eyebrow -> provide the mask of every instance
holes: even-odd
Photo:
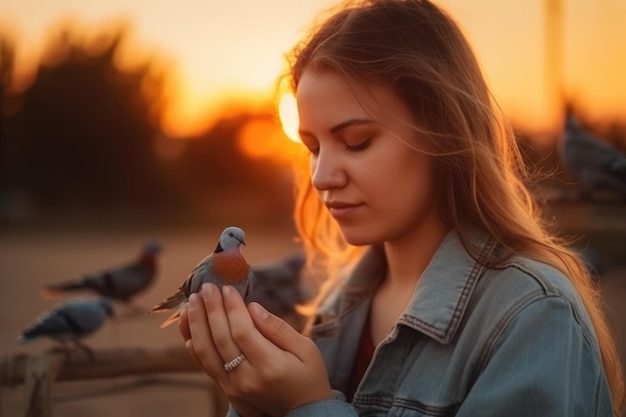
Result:
[[[334,126],[328,131],[332,134],[335,134],[348,127],[358,125],[373,123],[373,120],[369,119],[349,119]],[[304,130],[299,130],[299,134],[302,136],[315,136],[311,132]]]

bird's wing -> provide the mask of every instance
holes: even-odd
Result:
[[[90,333],[96,330],[105,322],[107,315],[101,304],[98,300],[77,300],[77,302],[67,304],[63,310],[67,313],[67,315],[73,319],[78,326],[82,329],[82,333]]]
[[[169,317],[163,322],[161,323],[160,328],[164,328],[178,321],[180,317],[181,309],[179,308],[178,310]]]
[[[88,304],[76,301],[72,302],[70,301],[58,307],[52,311],[43,313],[29,326],[22,332],[22,341],[24,342],[42,336],[49,336],[54,337],[72,335],[78,338],[90,333],[99,327],[104,321],[104,315],[101,309]]]
[[[150,312],[154,312],[165,311],[169,310],[173,308],[180,307],[187,299],[183,291],[182,287],[176,291],[176,293],[162,301],[151,309]]]
[[[206,273],[205,271],[210,262],[210,256],[199,263],[192,271],[187,278],[174,294],[152,308],[151,312],[166,311],[181,306],[188,298],[191,293],[197,292],[201,285],[203,277]]]
[[[127,300],[145,288],[151,283],[154,276],[154,272],[141,263],[135,262],[109,272],[110,279],[107,284],[109,289],[114,297],[123,300]]]
[[[197,293],[205,282],[215,282],[212,272],[213,257],[210,255],[197,264],[181,287],[187,299],[192,293]]]
[[[118,291],[118,284],[115,276],[123,273],[129,266],[125,266],[120,268],[104,270],[84,275],[74,280],[46,286],[45,289],[47,295],[53,295],[58,292],[64,292],[84,290],[90,290],[105,296],[115,298],[115,295]]]

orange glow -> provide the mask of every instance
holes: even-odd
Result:
[[[210,97],[199,97],[189,92],[191,81],[188,81],[189,89],[179,89],[170,93],[161,121],[161,126],[167,135],[173,138],[185,138],[197,136],[211,129],[220,118],[246,111],[252,113],[263,113],[267,108],[270,97],[270,92],[253,92],[242,89],[225,89],[221,92],[216,92]]]
[[[161,125],[167,136],[183,138],[198,136],[211,127],[222,114],[224,97],[231,99],[234,88],[238,90],[237,97],[244,104],[261,96],[266,103],[273,97],[276,77],[284,70],[284,55],[302,35],[319,13],[336,4],[336,0],[313,0],[306,2],[279,0],[259,9],[251,0],[236,2],[221,2],[217,8],[213,2],[161,2],[156,8],[150,0],[93,2],[21,0],[3,2],[0,12],[0,28],[16,46],[14,86],[18,91],[25,89],[35,77],[38,63],[51,36],[61,28],[70,27],[84,34],[86,40],[115,28],[122,29],[127,35],[115,61],[124,69],[148,60],[165,70],[168,80]],[[525,129],[540,131],[559,129],[564,95],[591,118],[599,121],[622,120],[626,117],[626,55],[615,52],[626,50],[626,32],[622,29],[626,16],[626,1],[534,2],[503,2],[479,0],[469,8],[463,0],[442,0],[443,5],[464,29],[488,78],[491,89],[507,116]],[[283,96],[279,108],[283,132],[292,140],[297,140],[297,119],[292,96]],[[562,4],[557,15],[546,16],[546,4]],[[241,19],[242,4],[254,8],[255,13]]]
[[[300,143],[300,137],[298,132],[299,128],[299,118],[295,96],[291,93],[286,93],[281,98],[279,104],[279,114],[283,131],[290,140]]]
[[[197,108],[192,106],[197,103],[183,102],[178,102],[174,103],[170,102],[165,108],[161,120],[161,127],[167,135],[173,138],[180,138],[197,136],[210,129],[219,115],[201,111]]]
[[[296,155],[303,149],[300,144],[288,139],[281,129],[278,121],[274,118],[257,118],[247,123],[241,130],[239,134],[239,145],[244,153],[253,158],[262,158],[272,159],[284,163],[291,163]]]

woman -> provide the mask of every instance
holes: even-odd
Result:
[[[235,291],[207,286],[190,300],[189,309],[183,313],[180,327],[189,352],[221,386],[230,400],[232,415],[347,416],[366,415],[447,416],[617,416],[623,404],[623,383],[618,357],[594,289],[582,262],[545,229],[525,185],[525,171],[512,134],[498,116],[475,58],[463,34],[447,14],[427,0],[372,0],[344,5],[313,31],[312,35],[294,49],[290,74],[299,109],[301,138],[310,152],[308,172],[302,177],[295,219],[313,263],[325,266],[328,280],[322,288],[305,338],[255,303],[246,307]]]

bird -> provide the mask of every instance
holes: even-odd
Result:
[[[157,258],[164,248],[159,241],[151,239],[144,244],[137,259],[120,266],[85,275],[75,280],[47,286],[42,292],[43,298],[53,298],[63,294],[79,291],[90,291],[100,296],[119,301],[138,311],[144,312],[145,308],[136,305],[132,300],[135,296],[148,288],[153,282],[158,270]]]
[[[109,317],[113,317],[113,305],[110,299],[102,297],[97,299],[87,298],[72,298],[41,314],[29,325],[23,330],[17,340],[18,344],[22,345],[43,337],[48,337],[58,342],[62,350],[69,352],[73,346],[84,350],[93,357],[93,351],[80,340],[93,333],[101,327]]]
[[[166,311],[175,308],[179,309],[161,324],[161,329],[179,320],[182,309],[188,301],[191,294],[198,292],[204,283],[213,283],[220,288],[224,285],[234,286],[245,301],[252,290],[254,278],[253,272],[241,252],[241,244],[246,245],[244,230],[234,226],[229,226],[224,229],[220,236],[216,249],[209,255],[199,262],[174,294],[155,306],[150,312]]]
[[[272,313],[279,316],[284,316],[295,313],[295,306],[305,301],[308,297],[305,295],[301,286],[301,274],[306,261],[304,254],[296,252],[277,262],[267,263],[251,266],[255,277],[255,285],[248,301],[254,301],[259,303]]]
[[[606,141],[583,129],[573,115],[569,114],[566,118],[564,130],[562,137],[561,158],[568,173],[582,183],[581,195],[588,195],[591,190],[609,190],[626,196],[626,155]]]

